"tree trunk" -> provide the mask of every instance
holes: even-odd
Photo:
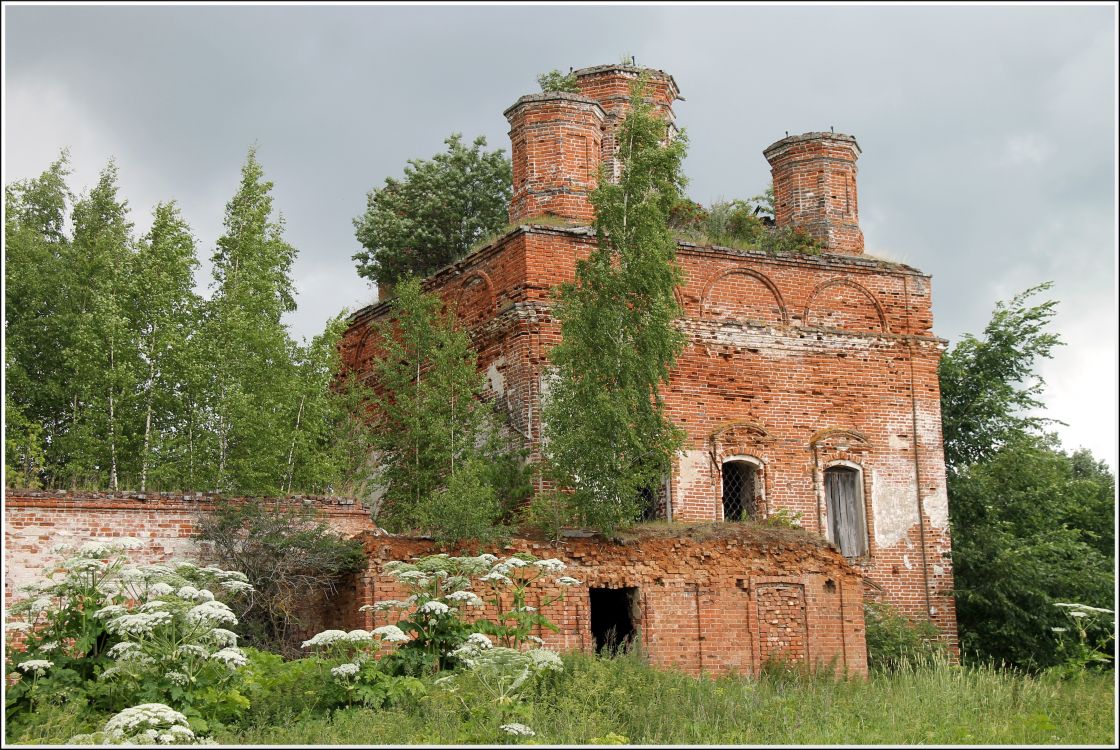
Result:
[[[297,413],[297,417],[290,447],[287,465],[287,483],[286,492],[290,495],[292,482],[294,449],[297,436],[300,425],[306,394],[301,399]]]

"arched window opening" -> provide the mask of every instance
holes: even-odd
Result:
[[[824,471],[824,480],[830,539],[840,550],[845,557],[859,557],[867,554],[867,538],[859,470],[846,466],[833,466]]]
[[[757,517],[756,498],[756,467],[747,461],[736,460],[725,462],[722,466],[723,506],[723,518],[728,521],[737,521]]]

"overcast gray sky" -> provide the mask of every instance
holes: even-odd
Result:
[[[486,136],[491,146],[509,147],[503,110],[523,94],[535,92],[538,72],[616,62],[625,54],[673,74],[687,100],[674,107],[692,142],[685,166],[698,201],[756,195],[769,183],[769,168],[760,152],[783,135],[830,128],[855,135],[863,149],[859,177],[861,219],[869,253],[912,264],[933,275],[935,332],[955,343],[963,332],[981,333],[996,302],[1048,279],[1060,304],[1055,327],[1067,344],[1043,367],[1049,416],[1070,424],[1058,430],[1068,448],[1086,447],[1116,467],[1117,420],[1116,209],[1116,7],[1110,3],[1080,6],[386,6],[4,6],[4,183],[40,174],[65,145],[71,148],[74,192],[86,191],[107,159],[114,156],[138,232],[146,231],[155,202],[176,198],[200,243],[200,289],[209,286],[209,259],[248,147],[254,142],[299,257],[295,267],[299,309],[289,320],[295,335],[308,338],[344,306],[356,310],[375,294],[355,273],[352,219],[364,210],[366,192],[402,169],[407,158],[430,158],[450,132]]]

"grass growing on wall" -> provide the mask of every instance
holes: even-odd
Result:
[[[682,674],[653,670],[634,656],[605,660],[579,655],[565,656],[566,672],[542,688],[528,706],[524,721],[537,732],[532,742],[555,744],[801,744],[1107,744],[1113,743],[1113,673],[1086,673],[1072,680],[1025,676],[991,669],[962,668],[939,664],[869,678],[840,681],[773,675],[760,680],[731,677],[697,680]],[[407,708],[378,711],[359,709],[340,710],[330,717],[293,718],[215,738],[222,744],[363,744],[376,736],[378,744],[463,744],[492,742],[497,733],[497,720],[482,715],[467,719],[457,698],[430,696]]]

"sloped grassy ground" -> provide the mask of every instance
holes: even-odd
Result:
[[[1048,677],[1031,677],[990,669],[963,668],[939,664],[891,675],[849,680],[771,675],[758,680],[735,677],[697,680],[684,675],[650,669],[633,655],[608,660],[579,655],[565,656],[567,671],[541,686],[531,703],[521,707],[521,713],[500,713],[495,707],[468,696],[473,712],[456,695],[433,695],[407,707],[385,710],[345,709],[329,717],[273,716],[267,725],[216,736],[221,744],[327,745],[332,744],[489,744],[518,741],[497,729],[502,722],[517,721],[533,728],[537,734],[520,744],[806,744],[960,744],[1113,745],[1114,739],[1114,673],[1095,673],[1064,681]]]

